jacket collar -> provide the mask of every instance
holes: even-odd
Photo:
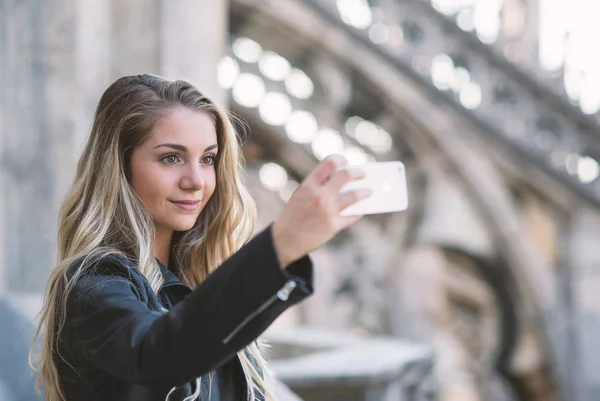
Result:
[[[162,286],[163,288],[167,286],[176,285],[183,285],[177,276],[157,259],[156,257],[155,259],[158,264],[164,281]]]

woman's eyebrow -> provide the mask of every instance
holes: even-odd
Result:
[[[155,149],[161,147],[166,147],[178,150],[182,152],[188,152],[188,148],[186,146],[178,144],[168,143],[164,143],[166,144],[161,144],[154,147]],[[203,151],[205,152],[218,148],[218,146],[219,145],[215,144],[208,147]]]
[[[161,147],[166,147],[178,150],[183,152],[187,152],[188,151],[187,147],[183,146],[184,145],[169,143],[164,143],[166,144],[161,144],[154,147],[155,149]]]

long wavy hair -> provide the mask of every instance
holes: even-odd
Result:
[[[239,176],[242,165],[239,136],[229,115],[191,84],[181,80],[168,80],[158,76],[145,74],[120,78],[107,89],[99,101],[89,139],[77,166],[75,179],[61,206],[58,235],[58,262],[49,279],[34,341],[41,335],[41,348],[38,353],[30,352],[30,363],[39,373],[35,384],[39,392],[43,380],[47,401],[66,401],[56,361],[60,357],[58,345],[61,331],[65,323],[67,297],[75,281],[98,260],[109,255],[117,255],[128,258],[145,276],[157,293],[164,281],[153,254],[154,225],[148,211],[131,187],[128,179],[132,152],[148,138],[157,122],[175,108],[183,107],[212,116],[215,124],[219,151],[216,162],[216,189],[191,230],[174,234],[169,264],[183,283],[193,288],[201,284],[208,275],[249,240],[256,224],[256,205]],[[262,344],[255,342],[238,353],[254,399],[257,391],[268,399],[274,399],[265,382],[270,374],[263,355]],[[69,268],[79,260],[77,271],[73,275]]]

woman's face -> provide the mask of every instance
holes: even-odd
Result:
[[[153,218],[157,234],[170,234],[174,231],[184,231],[192,228],[201,212],[214,192],[216,183],[215,167],[217,152],[217,136],[214,122],[208,114],[178,107],[160,120],[147,140],[131,154],[131,186],[144,203]]]

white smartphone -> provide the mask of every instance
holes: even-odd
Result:
[[[355,180],[348,183],[342,187],[340,193],[353,189],[366,188],[370,189],[373,193],[368,197],[363,199],[341,211],[339,216],[347,216],[364,215],[386,213],[401,211],[408,209],[408,194],[404,164],[399,161],[394,161],[390,162],[382,162],[370,163],[359,165],[349,165],[341,168],[360,168],[366,173],[365,177],[359,180]]]

